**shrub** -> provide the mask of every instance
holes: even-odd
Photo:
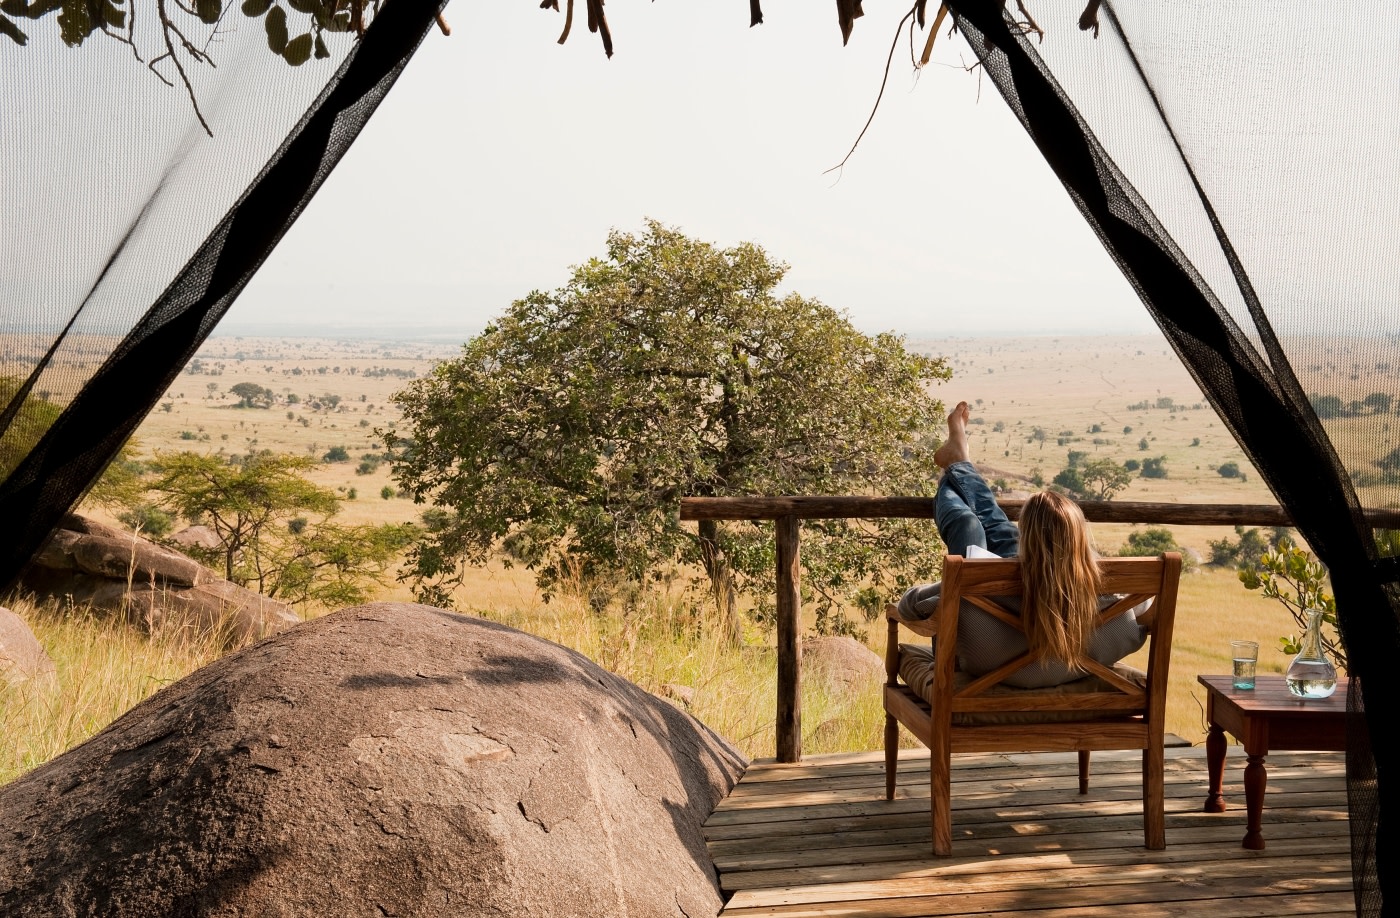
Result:
[[[1332,419],[1345,416],[1347,411],[1343,403],[1339,397],[1332,395],[1323,396],[1313,393],[1308,396],[1310,402],[1319,419]]]
[[[1164,456],[1153,458],[1147,458],[1143,460],[1140,472],[1141,476],[1145,478],[1161,479],[1169,477],[1165,465],[1166,457]]]
[[[1209,542],[1210,556],[1208,563],[1212,565],[1256,569],[1265,554],[1291,542],[1287,527],[1274,527],[1267,535],[1258,528],[1246,529],[1238,524],[1235,528],[1237,538],[1233,541],[1228,537]]]
[[[323,460],[327,462],[346,462],[350,460],[350,456],[347,449],[343,446],[333,446],[323,455]]]
[[[150,503],[140,503],[119,514],[117,519],[130,529],[152,539],[159,539],[168,534],[173,527],[175,520],[173,515]]]
[[[1183,569],[1189,570],[1195,567],[1195,562],[1190,554],[1177,543],[1172,532],[1164,527],[1150,527],[1142,530],[1136,530],[1130,533],[1124,546],[1119,550],[1118,555],[1122,557],[1154,557],[1169,551],[1180,552],[1183,556]]]
[[[1224,478],[1239,478],[1241,473],[1238,463],[1232,461],[1224,463],[1217,468],[1217,473]]]

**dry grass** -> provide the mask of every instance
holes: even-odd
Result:
[[[735,744],[749,757],[773,756],[776,701],[776,654],[771,642],[752,631],[745,646],[730,647],[706,618],[696,616],[692,605],[679,596],[652,596],[633,611],[596,614],[582,599],[567,594],[546,604],[523,594],[523,584],[511,573],[497,569],[481,572],[485,584],[469,583],[459,594],[459,605],[465,610],[578,650],[609,670],[662,697],[670,698]],[[884,725],[877,680],[873,680],[860,692],[848,692],[808,673],[803,685],[804,747],[814,753],[876,748]],[[514,602],[481,603],[483,596],[515,593]]]
[[[51,604],[37,606],[25,600],[12,600],[9,608],[26,621],[55,664],[57,674],[51,682],[25,682],[9,688],[0,683],[0,782],[7,781],[79,744],[156,691],[220,657],[225,643],[218,634],[190,636],[187,632],[173,632],[148,636],[121,621],[98,617],[83,607],[63,609]]]
[[[582,598],[566,595],[543,603],[526,571],[495,566],[472,572],[456,598],[460,610],[515,627],[574,649],[655,694],[673,699],[752,757],[773,755],[776,700],[776,657],[770,640],[754,630],[745,646],[732,648],[679,596],[654,595],[630,612],[595,613]],[[20,602],[11,608],[28,621],[59,671],[54,685],[0,689],[0,782],[6,781],[82,742],[159,688],[218,658],[221,652],[217,636],[186,637],[176,633],[147,636],[126,625],[76,609],[66,610]],[[1231,572],[1211,570],[1183,577],[1174,645],[1167,729],[1197,743],[1204,738],[1197,673],[1229,673],[1229,640],[1256,639],[1261,645],[1260,672],[1281,672],[1289,658],[1272,650],[1287,620],[1278,604],[1242,589]],[[877,681],[849,692],[807,673],[803,685],[804,750],[810,754],[880,748],[883,722]],[[883,658],[884,627],[870,626],[866,646]],[[401,584],[382,593],[381,599],[406,601],[411,598]]]

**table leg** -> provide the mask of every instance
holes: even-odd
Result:
[[[1245,849],[1262,850],[1266,847],[1262,832],[1262,808],[1266,785],[1266,771],[1264,763],[1265,755],[1247,755],[1244,777],[1247,809],[1247,831],[1241,844]]]
[[[1226,808],[1222,792],[1223,776],[1226,752],[1226,741],[1223,728],[1212,724],[1209,728],[1206,740],[1207,761],[1209,785],[1208,795],[1203,808],[1204,812],[1223,813]]]

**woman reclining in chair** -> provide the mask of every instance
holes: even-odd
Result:
[[[1099,596],[1099,573],[1086,519],[1077,503],[1055,492],[1040,492],[1030,497],[1022,508],[1019,530],[1001,510],[986,482],[969,461],[967,427],[969,407],[961,401],[948,417],[949,439],[935,454],[935,461],[944,471],[935,500],[935,521],[949,553],[969,557],[1019,557],[1022,563],[1023,594],[1020,603],[1008,599],[1007,610],[1023,615],[1025,635],[968,602],[959,610],[957,668],[978,677],[1032,649],[1037,659],[1004,680],[1007,685],[1024,688],[1044,688],[1079,679],[1086,674],[1067,665],[1087,644],[1089,657],[1109,667],[1144,645],[1151,616],[1150,600],[1093,629],[1098,613],[1119,597]],[[913,587],[899,600],[899,615],[907,620],[930,618],[938,606],[940,583]]]

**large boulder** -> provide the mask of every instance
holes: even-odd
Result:
[[[349,609],[305,624],[210,665],[145,701],[93,739],[0,790],[0,913],[9,916],[546,916],[713,917],[722,903],[700,826],[745,766],[735,749],[687,714],[562,647],[491,622],[415,605],[379,603]]]
[[[852,637],[843,635],[806,638],[802,643],[803,668],[814,677],[824,679],[833,689],[844,692],[860,690],[886,678],[884,661],[864,644]]]
[[[132,534],[74,514],[63,520],[22,574],[20,586],[42,599],[70,601],[123,616],[147,628],[184,628],[199,633],[222,633],[231,644],[241,644],[291,627],[301,621],[290,606],[224,580],[193,559]]]
[[[55,666],[25,621],[8,609],[0,607],[0,683],[15,685],[27,682],[46,683],[55,676]]]

